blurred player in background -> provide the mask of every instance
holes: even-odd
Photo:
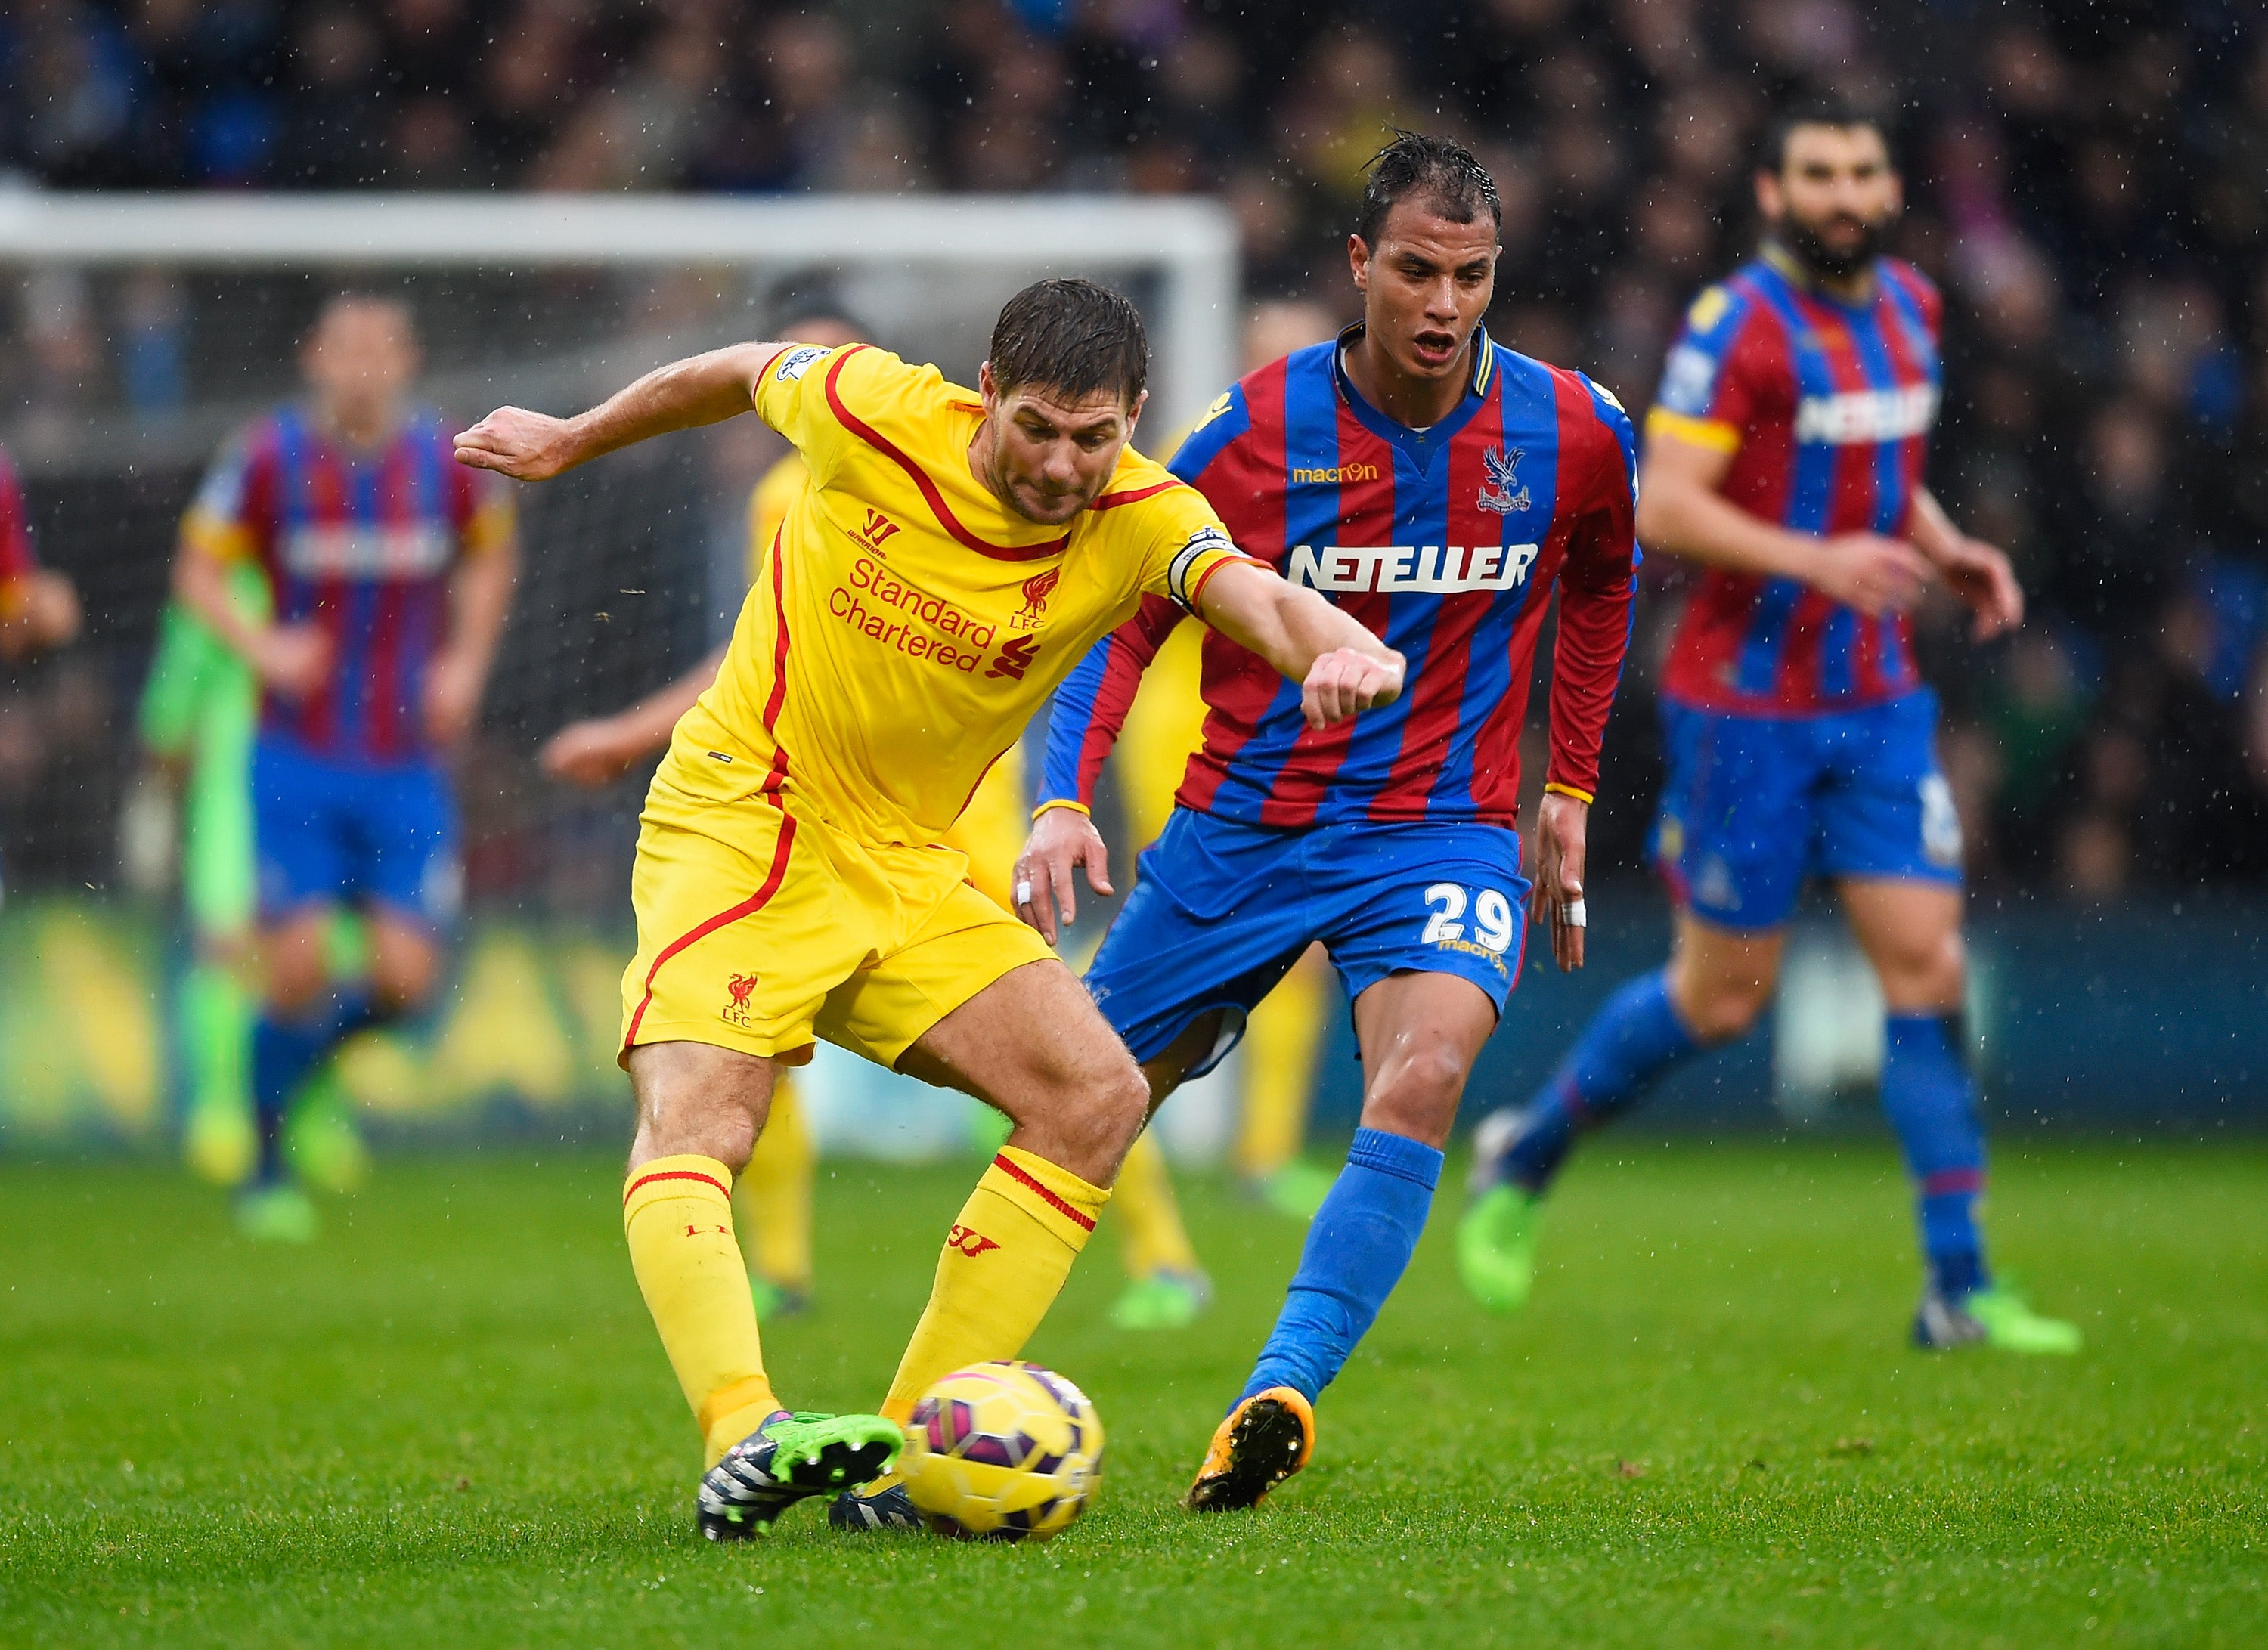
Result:
[[[0,449],[0,662],[12,662],[40,652],[67,645],[78,635],[83,616],[76,593],[67,577],[40,566],[36,556],[19,478],[4,449]],[[4,897],[4,867],[0,867],[0,897]]]
[[[1537,637],[1555,585],[1559,596],[1547,790],[1539,814],[1535,915],[1548,917],[1560,967],[1582,965],[1582,864],[1602,737],[1626,645],[1633,591],[1633,433],[1618,404],[1587,379],[1496,345],[1480,327],[1493,294],[1500,216],[1495,182],[1469,151],[1448,140],[1403,133],[1373,160],[1348,254],[1365,319],[1342,335],[1249,374],[1221,396],[1170,467],[1209,498],[1245,544],[1410,659],[1408,689],[1393,707],[1346,726],[1316,727],[1257,659],[1219,636],[1204,640],[1205,740],[1086,979],[1096,1002],[1145,1069],[1154,1101],[1221,1059],[1258,999],[1318,940],[1344,982],[1365,1067],[1361,1128],[1314,1223],[1280,1315],[1184,1501],[1196,1511],[1250,1507],[1309,1459],[1314,1402],[1342,1368],[1404,1271],[1427,1215],[1464,1080],[1515,984],[1530,902],[1516,829],[1521,733]],[[1018,868],[1020,910],[1047,935],[1072,913],[1072,867],[1107,894],[1107,852],[1086,807],[1135,684],[1182,615],[1154,600],[1089,654],[1058,694],[1050,719],[1041,815]]]
[[[1329,1174],[1299,1159],[1331,998],[1328,963],[1318,947],[1312,948],[1250,1013],[1239,1071],[1238,1115],[1230,1164],[1246,1191],[1294,1219],[1310,1219],[1329,1188]],[[1175,627],[1144,674],[1112,752],[1130,855],[1143,851],[1164,831],[1189,760],[1202,745],[1206,709],[1201,689],[1201,627]],[[1193,1322],[1211,1301],[1211,1285],[1180,1218],[1163,1153],[1147,1131],[1129,1153],[1113,1200],[1122,1212],[1128,1284],[1110,1309],[1114,1324],[1133,1330],[1174,1328]],[[1255,306],[1245,320],[1241,372],[1250,372],[1335,334],[1336,325],[1329,310],[1311,300],[1272,300]],[[1010,860],[1021,848],[1025,827],[1020,822]]]
[[[1647,548],[1689,558],[1705,571],[1686,609],[1667,667],[1661,705],[1669,766],[1653,850],[1677,905],[1674,954],[1666,969],[1626,984],[1597,1015],[1529,1109],[1484,1122],[1459,1257],[1469,1287],[1491,1307],[1517,1307],[1530,1289],[1537,1206],[1579,1136],[1631,1109],[1671,1069],[1748,1031],[1773,993],[1787,917],[1808,874],[1831,879],[1889,1007],[1880,1098],[1915,1182],[1927,1281],[1911,1333],[1924,1348],[1983,1343],[2028,1353],[2076,1351],[2076,1329],[2035,1315],[1988,1271],[1973,1209],[1984,1188],[1984,1149],[1962,1045],[1962,843],[1953,799],[1935,758],[1936,699],[1916,672],[1907,613],[1933,576],[1973,609],[1979,641],[2018,625],[2023,600],[2003,552],[1959,533],[1921,482],[1927,438],[1940,403],[1939,295],[1917,270],[1876,250],[1900,212],[1902,188],[1878,122],[1826,105],[1780,121],[1755,187],[1768,232],[1761,257],[1695,301],[1649,416],[1639,524]]]
[[[176,1033],[188,1076],[181,1145],[193,1170],[218,1185],[238,1185],[256,1164],[258,1139],[249,1067],[256,983],[257,870],[253,839],[251,767],[261,689],[248,666],[177,598],[166,603],[139,711],[139,730],[149,762],[144,784],[133,793],[131,831],[141,828],[157,858],[140,879],[154,891],[164,888],[176,866],[193,949],[175,991]],[[287,1154],[301,1174],[328,1190],[347,1190],[367,1176],[368,1156],[334,1068],[327,1068],[313,1079],[286,1121]],[[269,584],[259,567],[244,561],[228,569],[229,596],[247,624],[263,622],[270,613]],[[360,956],[360,924],[342,912],[330,942],[336,955]]]
[[[1132,304],[1092,282],[1050,280],[1025,288],[1001,310],[976,394],[872,346],[741,345],[671,365],[573,420],[503,408],[459,440],[460,461],[538,480],[641,439],[755,410],[802,452],[810,477],[772,542],[716,681],[681,720],[648,796],[633,879],[640,948],[624,976],[623,1060],[638,1108],[623,1214],[635,1272],[704,1440],[696,1519],[712,1540],[755,1534],[798,1500],[876,1471],[895,1458],[916,1398],[939,1377],[968,1363],[1014,1356],[1057,1296],[1145,1115],[1146,1086],[1086,992],[1038,936],[967,881],[968,859],[939,841],[1048,693],[1145,595],[1166,597],[1237,636],[1297,681],[1317,725],[1342,720],[1399,692],[1401,659],[1359,625],[1238,552],[1203,497],[1128,447],[1145,395],[1148,346]],[[795,1417],[773,1395],[733,1226],[730,1183],[761,1134],[777,1069],[805,1063],[818,1035],[887,1066],[983,1098],[1014,1126],[946,1239],[930,1299],[878,1416]],[[901,1485],[829,1509],[847,1527],[914,1519]]]
[[[314,1232],[314,1212],[288,1171],[282,1142],[286,1114],[306,1081],[353,1032],[422,1006],[438,984],[443,932],[460,900],[456,814],[442,755],[472,728],[508,607],[517,564],[510,500],[502,489],[451,462],[451,427],[407,400],[420,359],[407,306],[387,298],[344,293],[326,303],[301,352],[310,399],[280,408],[242,431],[210,473],[184,524],[175,586],[180,600],[248,665],[263,689],[251,770],[264,997],[252,1038],[251,1079],[258,1131],[256,1167],[238,1203],[239,1225],[252,1237],[303,1241]],[[367,972],[349,979],[335,957],[335,912],[351,905],[363,915]],[[246,563],[258,569],[268,589],[268,614],[242,606],[229,570]]]

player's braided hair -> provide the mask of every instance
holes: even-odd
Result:
[[[1114,391],[1130,408],[1145,390],[1148,355],[1145,330],[1138,310],[1125,296],[1094,282],[1076,277],[1036,281],[1015,294],[1001,310],[992,334],[989,359],[997,387],[1003,392],[1020,387],[1043,387],[1072,401],[1101,390]]]
[[[1393,205],[1405,199],[1418,197],[1451,223],[1470,223],[1484,207],[1495,225],[1501,227],[1501,205],[1493,179],[1470,151],[1452,139],[1397,129],[1394,138],[1366,165],[1366,179],[1355,233],[1373,247]]]

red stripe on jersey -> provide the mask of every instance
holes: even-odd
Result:
[[[1871,442],[1848,442],[1835,446],[1832,475],[1823,531],[1829,534],[1872,530],[1878,490],[1877,445]],[[1862,394],[1878,388],[1859,354],[1852,318],[1847,312],[1799,289],[1793,298],[1828,365],[1833,394]],[[1815,675],[1798,679],[1806,685],[1816,681]]]
[[[1346,475],[1370,478],[1339,481],[1336,542],[1352,546],[1391,545],[1395,524],[1395,452],[1389,443],[1370,431],[1343,397],[1336,404],[1337,464]],[[1259,814],[1261,825],[1280,829],[1302,828],[1314,822],[1354,734],[1355,720],[1351,717],[1320,729],[1304,726],[1283,761]],[[1336,606],[1381,637],[1388,627],[1391,595],[1372,592],[1344,596]]]
[[[775,746],[775,755],[760,793],[770,797],[777,807],[783,807],[778,795],[787,776],[789,757],[777,733],[777,721],[784,705],[786,686],[790,635],[784,603],[784,522],[776,534],[771,554],[776,623],[774,665],[775,680],[762,713],[762,726]]]
[[[406,743],[403,714],[415,715],[417,708],[401,704],[404,684],[401,679],[401,637],[406,603],[411,586],[402,581],[387,581],[377,589],[377,608],[367,642],[369,663],[364,715],[367,744],[372,755],[383,760],[397,755]]]
[[[1248,432],[1227,443],[1196,480],[1217,512],[1239,523],[1239,547],[1280,571],[1285,556],[1284,404],[1288,359],[1278,361],[1244,380],[1248,421]],[[1208,809],[1226,775],[1227,764],[1251,738],[1276,693],[1278,681],[1273,672],[1250,670],[1251,655],[1216,632],[1207,630],[1201,651],[1201,693],[1208,708],[1200,749],[1190,760],[1175,800],[1198,810]]]
[[[1424,812],[1462,714],[1474,626],[1498,598],[1493,592],[1477,591],[1442,595],[1431,634],[1433,642],[1414,681],[1405,687],[1412,697],[1398,754],[1367,811],[1372,819],[1408,818]],[[1489,484],[1484,454],[1503,444],[1502,395],[1494,389],[1453,442],[1446,460],[1449,466],[1444,543],[1450,548],[1495,544],[1508,536],[1506,517],[1479,510],[1477,501]],[[1476,752],[1474,786],[1476,806],[1488,812],[1482,770],[1491,754],[1484,748]],[[1511,755],[1516,773],[1517,748]],[[1531,582],[1530,590],[1547,588]]]
[[[687,947],[719,929],[762,910],[777,891],[784,878],[796,829],[796,818],[782,814],[774,855],[764,880],[749,898],[718,912],[669,943],[657,954],[644,979],[643,994],[623,1035],[622,1052],[635,1045],[643,1016],[652,999],[655,978],[661,966]]]
[[[1516,813],[1521,740],[1533,683],[1533,654],[1547,603],[1535,600],[1524,608],[1507,639],[1508,690],[1484,718],[1476,743],[1475,798],[1484,818],[1500,807],[1507,818]],[[1530,589],[1548,590],[1558,576],[1574,525],[1584,517],[1581,502],[1596,459],[1589,393],[1573,373],[1547,365],[1552,383],[1557,435],[1551,523],[1528,578]],[[1502,753],[1500,773],[1485,777],[1478,770],[1482,755],[1491,752]],[[1597,718],[1603,732],[1604,711]],[[1484,778],[1490,794],[1484,798]]]
[[[1138,502],[1185,484],[1176,480],[1169,480],[1148,487],[1104,494],[1098,497],[1089,508],[1095,511],[1108,510]]]
[[[1795,379],[1793,356],[1779,313],[1752,290],[1748,293],[1750,308],[1737,336],[1727,350],[1719,373],[1719,383],[1737,373],[1748,382],[1771,386],[1774,396],[1785,396],[1786,407],[1771,416],[1752,416],[1745,422],[1742,445],[1728,466],[1719,490],[1728,501],[1771,523],[1786,520],[1794,475]],[[1744,613],[1726,657],[1736,656],[1747,618]]]
[[[941,527],[959,542],[990,558],[1015,562],[1041,559],[1063,553],[1070,545],[1070,534],[1047,545],[1022,548],[993,545],[966,528],[954,514],[935,483],[912,458],[850,412],[839,395],[837,381],[844,364],[867,345],[853,345],[841,351],[830,366],[823,384],[829,406],[843,426],[899,465],[911,479]]]

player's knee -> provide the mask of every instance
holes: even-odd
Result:
[[[1678,1004],[1679,1013],[1695,1039],[1705,1044],[1731,1041],[1746,1035],[1754,1027],[1771,997],[1770,983],[1724,982],[1697,991]]]
[[[1961,1006],[1966,993],[1965,948],[1957,930],[1881,958],[1877,964],[1886,1002],[1892,1012],[1950,1011]]]
[[[1460,1099],[1469,1069],[1454,1047],[1444,1042],[1425,1044],[1402,1053],[1383,1070],[1365,1097],[1364,1125],[1432,1141],[1445,1136]]]

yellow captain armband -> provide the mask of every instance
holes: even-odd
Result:
[[[1646,432],[1649,438],[1664,435],[1691,445],[1726,453],[1737,452],[1743,441],[1737,427],[1719,421],[1690,416],[1657,406],[1649,410],[1646,422]]]
[[[1543,788],[1546,793],[1565,796],[1588,806],[1594,803],[1594,794],[1561,783],[1549,781]]]
[[[1092,809],[1088,806],[1070,799],[1051,799],[1041,802],[1033,810],[1030,817],[1035,822],[1045,812],[1057,808],[1069,808],[1088,817],[1092,817]]]

